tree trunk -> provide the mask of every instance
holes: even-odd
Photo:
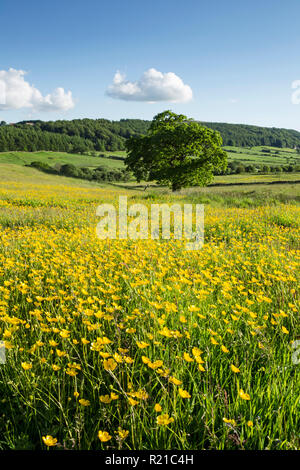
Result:
[[[179,191],[181,188],[180,184],[176,183],[178,182],[173,182],[172,185],[172,192]]]

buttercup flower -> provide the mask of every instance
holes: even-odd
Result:
[[[174,422],[174,418],[168,416],[170,415],[167,414],[161,414],[163,415],[159,415],[156,420],[158,425],[164,426],[169,424],[173,422]]]
[[[179,388],[179,395],[183,398],[191,398],[191,395],[185,390],[181,388]]]
[[[51,436],[52,435],[46,435],[48,436],[43,436],[42,439],[45,445],[49,447],[55,446],[57,443],[57,439]]]
[[[105,442],[109,441],[112,437],[108,432],[99,430],[98,435],[98,437],[101,442]]]
[[[242,398],[244,400],[250,400],[250,398],[249,394],[245,393],[241,388],[239,391],[239,395],[241,399]]]

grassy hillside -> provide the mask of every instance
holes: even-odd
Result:
[[[51,166],[55,166],[57,164],[72,164],[79,167],[97,168],[99,166],[105,166],[109,168],[119,168],[124,166],[123,162],[120,160],[95,156],[81,155],[59,152],[39,151],[41,152],[6,152],[0,153],[0,163],[20,165],[30,165],[33,161],[38,161],[47,163]],[[103,152],[100,154],[115,155],[111,152]]]
[[[23,186],[25,193],[28,188],[28,185],[37,184],[43,184],[51,186],[60,185],[60,186],[65,185],[71,186],[93,188],[106,187],[106,183],[92,182],[87,180],[56,175],[45,173],[31,167],[28,167],[15,164],[0,163],[0,183],[7,186],[9,188],[15,181]]]
[[[144,197],[151,198],[151,194],[169,194],[168,189],[152,183],[145,193],[145,183],[129,182],[96,182],[45,173],[37,169],[26,166],[35,161],[45,162],[52,166],[70,163],[78,167],[83,167],[93,169],[101,166],[110,169],[124,168],[123,160],[89,155],[77,155],[61,152],[6,152],[0,154],[0,183],[9,185],[13,182],[21,183],[25,193],[30,186],[38,182],[48,186],[72,186],[86,188],[109,188],[114,191],[123,190],[132,192],[136,191]],[[285,173],[264,174],[250,173],[215,176],[211,187],[203,188],[188,188],[181,191],[181,197],[188,195],[199,201],[220,205],[230,205],[247,206],[263,204],[267,201],[272,202],[300,201],[300,184],[293,183],[300,180],[300,172]],[[245,166],[248,164],[258,165],[266,164],[277,165],[299,163],[300,156],[292,149],[278,149],[262,147],[255,147],[251,149],[245,149],[234,147],[234,152],[228,153],[228,161],[242,162]],[[124,152],[102,152],[108,157],[113,156],[124,157]],[[290,181],[290,184],[279,184],[283,181]],[[277,182],[278,184],[270,185],[269,182]]]
[[[296,203],[300,203],[300,184],[295,184],[292,180],[300,180],[300,174],[259,175],[239,175],[215,176],[214,184],[221,184],[221,186],[211,186],[204,188],[184,188],[177,197],[183,202],[208,203],[215,206],[236,207],[256,207],[261,205],[292,201]],[[16,164],[0,163],[0,192],[5,189],[9,193],[18,188],[19,193],[22,192],[24,199],[28,200],[32,198],[32,185],[42,191],[46,188],[55,196],[58,187],[61,192],[70,192],[72,188],[76,189],[82,188],[87,197],[94,198],[100,188],[106,188],[110,192],[117,194],[122,190],[131,196],[142,200],[159,202],[171,202],[173,196],[167,188],[153,184],[145,191],[145,184],[133,182],[127,183],[102,183],[44,173],[34,168]],[[258,183],[250,186],[237,185],[229,186],[233,183],[250,183]],[[263,184],[271,181],[278,181],[276,185]],[[290,184],[280,184],[280,181],[291,180]]]
[[[106,152],[95,152],[95,156],[91,156],[91,151],[84,154],[74,154],[63,152],[41,151],[35,152],[12,151],[14,152],[0,152],[0,163],[9,163],[23,165],[27,165],[34,161],[38,161],[45,162],[52,166],[57,163],[61,164],[70,163],[80,167],[89,167],[93,168],[102,165],[112,168],[119,168],[123,167],[123,162],[120,158],[125,158],[126,151]],[[300,165],[300,156],[295,149],[279,149],[275,147],[259,146],[247,148],[239,147],[232,147],[224,146],[228,156],[228,161],[234,161],[243,163],[245,165],[251,164],[282,165]],[[103,154],[107,158],[102,158]],[[117,159],[109,157],[119,157]]]
[[[228,161],[239,161],[245,165],[250,164],[282,165],[300,165],[300,154],[294,149],[287,148],[279,149],[275,147],[261,146],[249,147],[245,148],[241,147],[235,147],[225,146],[224,149],[226,150],[228,157]]]

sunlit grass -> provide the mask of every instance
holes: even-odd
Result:
[[[254,205],[223,207],[218,199],[205,206],[205,242],[203,250],[188,252],[183,241],[164,241],[98,240],[95,231],[97,220],[94,209],[102,202],[117,203],[117,196],[126,191],[69,185],[4,184],[0,188],[0,338],[6,345],[6,364],[0,365],[1,412],[0,417],[0,449],[38,449],[53,445],[73,449],[299,449],[299,366],[292,361],[292,344],[299,334],[299,208],[296,204]],[[127,191],[129,203],[142,202],[148,206],[153,202],[201,202],[197,194],[187,191],[177,195]]]

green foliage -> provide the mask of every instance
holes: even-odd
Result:
[[[31,162],[30,166],[40,170],[43,171],[51,173],[55,173],[56,172],[48,163],[44,162],[36,161],[32,161],[34,162]]]
[[[84,149],[87,151],[92,148],[88,141],[77,136],[70,136],[63,134],[62,135],[41,130],[37,128],[29,126],[21,126],[16,125],[12,126],[0,126],[0,152],[13,151],[25,151],[34,152],[38,150],[46,150],[64,152],[71,152],[75,149],[80,148],[80,153]]]
[[[60,173],[65,176],[74,177],[79,177],[80,169],[76,167],[72,164],[63,164],[60,169]]]
[[[291,148],[300,147],[300,133],[296,130],[276,128],[270,128],[241,124],[216,123],[210,122],[202,122],[202,124],[214,130],[219,131],[222,137],[224,146],[252,147],[255,146],[270,146],[280,148]]]
[[[60,171],[61,165],[58,165],[58,167],[54,167],[50,166],[47,162],[36,161],[32,162],[30,162],[32,163],[26,166],[32,167],[44,172],[44,173],[55,174],[60,174]],[[71,174],[67,176],[72,176]],[[67,166],[69,165],[64,165]]]
[[[48,173],[56,174],[68,177],[84,179],[89,181],[108,182],[121,181],[126,182],[131,179],[131,174],[125,169],[112,169],[104,167],[99,167],[95,169],[91,169],[86,167],[77,167],[72,164],[67,164],[59,165],[59,168],[54,168],[45,162],[36,161],[31,163],[30,167],[31,166],[41,171]]]
[[[103,119],[76,119],[78,120],[67,121],[63,120],[46,122],[40,121],[20,122],[13,125],[1,125],[0,130],[0,152],[9,151],[25,151],[48,150],[83,154],[89,151],[112,151],[124,150],[125,146],[124,144],[126,139],[134,135],[144,134],[149,126],[149,122],[140,120],[131,120],[111,121]]]
[[[244,172],[246,171],[244,165],[240,164],[236,167],[236,174],[246,173]]]
[[[226,170],[226,152],[221,149],[222,141],[220,134],[199,124],[183,115],[178,115],[168,110],[155,116],[146,135],[129,139],[126,144],[128,155],[125,161],[127,168],[133,172],[137,180],[156,181],[162,184],[169,184],[174,191],[183,187],[199,185],[205,187],[213,178],[213,172],[219,169]]]

